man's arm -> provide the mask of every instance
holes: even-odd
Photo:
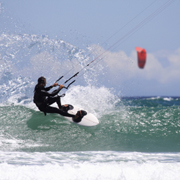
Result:
[[[45,91],[48,91],[52,88],[58,86],[58,83],[54,83],[54,84],[48,87],[44,88]]]
[[[41,90],[41,93],[46,96],[54,96],[58,94],[60,90],[65,86],[63,85],[59,85],[59,88],[50,93],[46,91],[46,88],[45,90]],[[51,88],[54,86],[50,86]],[[49,88],[49,87],[48,86],[48,88]]]

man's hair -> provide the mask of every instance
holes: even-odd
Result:
[[[42,76],[38,78],[38,84],[45,84],[46,80],[46,79]]]

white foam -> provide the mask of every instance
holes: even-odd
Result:
[[[169,98],[167,97],[162,99],[165,101],[169,101],[173,100],[173,98]]]
[[[138,153],[128,152],[130,153],[116,152],[75,152],[63,153],[57,152],[41,153],[37,153],[5,152],[0,152],[1,161],[0,162],[0,179],[27,179],[25,180],[34,179],[45,179],[60,180],[58,179],[69,180],[96,180],[94,179],[103,180],[108,180],[110,179],[117,180],[121,179],[126,180],[168,180],[170,179],[175,180],[179,179],[180,173],[180,154],[176,153],[172,154],[164,153],[158,154]]]
[[[109,89],[104,87],[100,87],[88,86],[74,86],[68,90],[65,97],[62,100],[62,102],[66,104],[67,103],[73,104],[86,110],[96,115],[97,116],[101,116],[101,115],[110,111],[120,99],[117,99],[115,95],[113,95]]]

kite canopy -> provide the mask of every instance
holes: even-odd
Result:
[[[139,68],[144,68],[146,61],[146,50],[140,47],[136,47],[136,49],[138,57],[138,64]]]

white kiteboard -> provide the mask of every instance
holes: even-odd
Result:
[[[80,122],[74,122],[72,118],[70,117],[63,116],[66,118],[66,119],[79,125],[86,126],[95,126],[99,124],[99,121],[93,114],[86,111],[84,112],[88,113],[82,118]],[[80,108],[75,106],[70,105],[72,106],[71,107],[67,112],[70,114],[76,115],[77,112],[83,109]]]

